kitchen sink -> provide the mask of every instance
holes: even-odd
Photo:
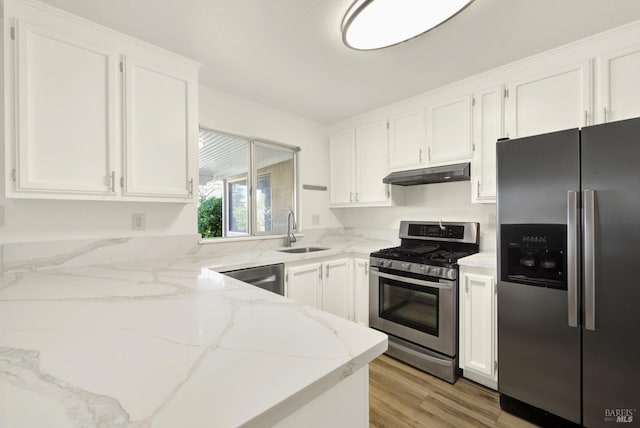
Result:
[[[329,250],[329,248],[319,247],[301,247],[297,248],[293,248],[277,250],[277,251],[287,253],[307,253],[320,251]]]

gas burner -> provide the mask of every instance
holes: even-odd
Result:
[[[478,252],[479,248],[478,241],[478,225],[474,223],[450,223],[430,222],[402,222],[400,230],[401,246],[385,248],[371,254],[372,257],[382,258],[391,260],[451,268],[456,268],[458,259]]]

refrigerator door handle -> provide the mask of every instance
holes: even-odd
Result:
[[[585,329],[595,331],[595,250],[596,246],[595,241],[595,191],[591,190],[584,190],[583,198],[584,198],[584,276],[585,308]]]
[[[578,327],[578,232],[578,195],[576,191],[567,191],[567,262],[568,270],[567,275],[568,307],[568,327]]]

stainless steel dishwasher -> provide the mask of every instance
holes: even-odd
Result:
[[[223,274],[277,294],[284,296],[284,264],[272,264],[274,265],[269,265],[230,271],[220,272]]]

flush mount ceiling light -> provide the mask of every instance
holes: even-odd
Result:
[[[373,50],[395,45],[421,35],[451,18],[474,0],[356,0],[345,15],[342,24],[343,41],[348,47],[359,50]]]

